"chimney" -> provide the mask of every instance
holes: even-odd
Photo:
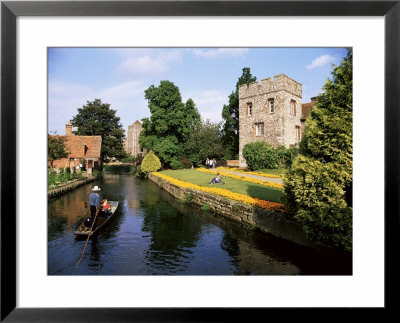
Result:
[[[70,121],[66,124],[66,135],[68,136],[73,135],[72,132],[72,125]]]
[[[311,100],[311,101],[314,105],[317,101],[317,97],[312,97]]]

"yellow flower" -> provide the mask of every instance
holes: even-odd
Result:
[[[177,186],[183,188],[189,188],[229,198],[230,199],[252,205],[257,206],[270,211],[285,212],[285,206],[280,203],[269,201],[264,200],[248,196],[243,194],[232,192],[228,190],[220,188],[212,188],[200,186],[189,182],[182,181],[166,175],[156,172],[151,173],[160,178],[164,179]]]
[[[202,168],[196,170],[202,172],[217,174],[218,173],[219,173],[224,176],[236,179],[241,180],[266,186],[274,188],[281,189],[283,188],[283,185],[279,183],[270,182],[244,176],[236,175],[233,174],[220,171],[220,172],[212,170],[209,170]]]

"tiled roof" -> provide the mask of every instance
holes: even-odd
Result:
[[[101,136],[84,136],[70,135],[68,136],[59,136],[66,138],[66,147],[70,153],[68,157],[71,158],[86,158],[90,157],[95,158],[99,158],[100,156],[102,139]]]

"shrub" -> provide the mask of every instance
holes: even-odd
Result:
[[[151,149],[150,152],[144,157],[142,162],[141,165],[141,171],[147,174],[154,172],[160,169],[161,167],[161,163],[159,159],[154,153]]]
[[[343,60],[341,65],[334,68],[332,72],[332,79],[325,82],[324,93],[318,96],[317,102],[307,119],[305,131],[300,146],[300,153],[293,163],[291,169],[284,178],[287,205],[292,211],[296,220],[302,224],[304,230],[309,238],[324,246],[347,251],[352,251],[352,172],[353,162],[352,131],[353,127],[352,100],[352,51],[349,49],[347,57]]]
[[[193,200],[194,196],[194,194],[190,192],[185,192],[184,194],[184,198],[182,200],[183,203],[189,203]]]
[[[135,157],[131,155],[130,155],[126,157],[121,160],[122,163],[134,163],[135,161]]]
[[[208,204],[204,204],[201,208],[202,211],[208,212],[210,210],[210,206]]]
[[[187,157],[183,157],[182,162],[182,163],[184,166],[184,168],[188,169],[192,167],[193,164],[192,163]]]
[[[132,167],[130,166],[132,165],[117,164],[115,165],[105,165],[104,167],[104,171],[108,173],[115,173],[126,174],[130,173]]]
[[[243,151],[243,156],[246,160],[247,163],[250,170],[269,169],[277,169],[280,165],[279,156],[276,149],[271,145],[263,141],[260,141],[251,143],[245,145]]]
[[[183,162],[177,159],[172,159],[171,163],[170,164],[171,168],[174,169],[180,169],[184,168],[184,166]]]
[[[137,166],[141,165],[142,162],[144,157],[141,155],[137,155],[135,159],[135,166]]]
[[[279,163],[279,167],[282,168],[290,168],[294,160],[297,156],[299,152],[299,149],[295,147],[287,148],[282,145],[278,147],[277,146],[276,151],[278,155]]]

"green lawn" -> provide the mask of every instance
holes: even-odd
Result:
[[[265,186],[231,178],[227,177],[223,177],[223,181],[227,184],[223,185],[219,184],[209,184],[211,180],[215,175],[201,172],[195,170],[189,169],[185,169],[183,170],[167,170],[159,172],[161,173],[174,178],[180,180],[207,187],[215,187],[222,188],[238,193],[247,195],[265,200],[277,202],[282,202],[281,198],[283,195],[282,191],[279,189],[270,188]]]

